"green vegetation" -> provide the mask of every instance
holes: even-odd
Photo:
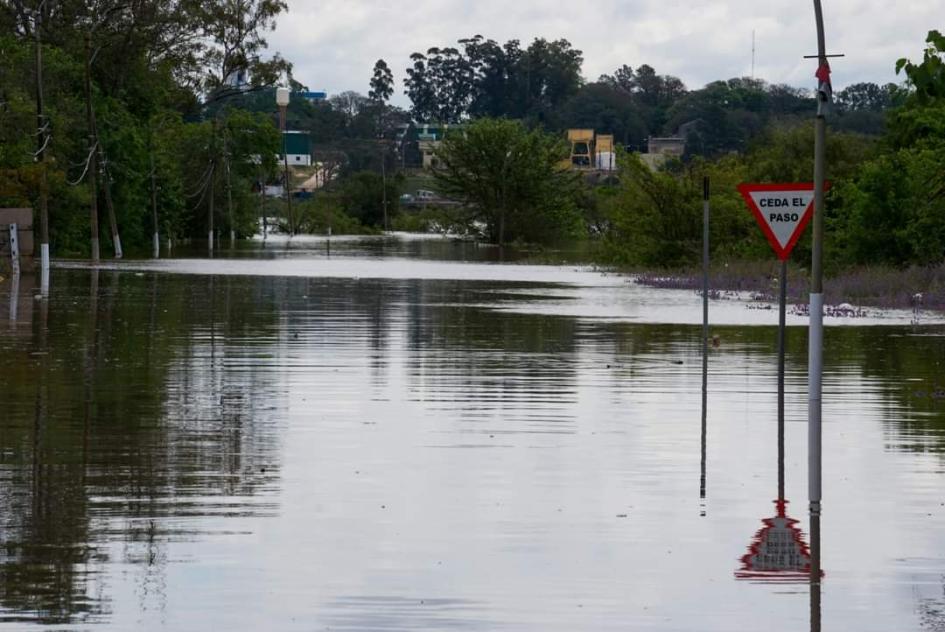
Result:
[[[437,152],[439,163],[433,174],[443,195],[463,200],[464,208],[459,211],[465,224],[471,229],[478,225],[487,240],[501,245],[514,241],[543,242],[580,236],[581,220],[577,210],[578,182],[576,173],[560,169],[559,163],[567,154],[562,141],[539,130],[528,131],[521,123],[504,119],[481,119],[470,124],[460,133],[448,134]]]
[[[833,185],[827,197],[826,234],[827,260],[833,272],[855,265],[922,266],[940,264],[945,258],[945,144],[945,77],[941,71],[945,41],[933,30],[922,63],[899,61],[909,80],[909,87],[897,94],[901,104],[887,111],[885,131],[879,138],[852,132],[831,132],[828,141],[829,176]],[[712,182],[712,246],[715,257],[756,259],[771,255],[734,187],[739,182],[776,182],[809,181],[813,170],[813,134],[809,123],[771,125],[749,142],[744,152],[712,160],[693,159],[683,163],[672,163],[654,174],[631,155],[621,159],[619,187],[597,192],[604,210],[603,230],[606,261],[625,265],[667,267],[690,265],[698,261],[701,250],[701,179],[707,174]],[[801,240],[794,256],[805,261],[809,254],[809,241]],[[886,98],[861,88],[860,101]]]
[[[600,239],[606,262],[639,266],[686,266],[698,258],[701,179],[710,176],[713,194],[713,246],[715,257],[755,259],[768,256],[767,247],[734,189],[739,181],[810,180],[813,101],[808,91],[746,78],[733,78],[693,89],[647,65],[623,66],[593,82],[581,78],[582,53],[565,40],[503,43],[477,36],[411,56],[404,89],[412,104],[409,112],[390,106],[394,76],[384,59],[373,64],[369,96],[347,91],[322,102],[293,97],[287,110],[287,127],[311,133],[322,187],[296,207],[301,230],[372,231],[386,226],[447,226],[500,243]],[[106,247],[120,233],[128,250],[144,250],[155,231],[173,239],[204,238],[209,228],[239,237],[253,234],[260,209],[259,188],[282,178],[274,158],[281,142],[274,125],[273,83],[291,77],[291,64],[277,55],[264,60],[265,35],[288,6],[281,0],[193,3],[146,0],[129,7],[114,0],[46,2],[38,14],[25,2],[0,1],[0,206],[36,205],[45,178],[49,190],[52,249],[58,256],[88,254],[93,220]],[[945,257],[945,75],[945,37],[932,30],[922,61],[899,60],[896,66],[908,82],[902,86],[859,83],[837,93],[830,121],[827,259],[835,268],[866,263],[899,266],[939,264]],[[618,175],[592,184],[558,170],[564,128],[585,127],[612,134],[622,150]],[[410,122],[465,123],[439,147],[439,166],[432,182],[405,172],[407,151],[396,130]],[[687,139],[686,155],[654,173],[633,157],[648,137],[674,134]],[[398,219],[400,192],[432,188],[450,199],[452,209]],[[41,34],[46,115],[39,129],[36,121],[35,48],[37,28]],[[41,144],[46,152],[45,164],[33,159]],[[269,213],[282,216],[280,206],[268,201]],[[796,256],[805,257],[807,245],[802,239]]]
[[[147,0],[130,4],[107,0],[41,3],[0,1],[0,206],[37,206],[43,165],[33,161],[40,144],[45,150],[48,176],[51,246],[58,256],[89,253],[91,209],[102,208],[101,237],[105,244],[119,234],[127,247],[143,249],[155,231],[176,239],[206,235],[212,218],[217,228],[244,236],[255,231],[256,201],[251,192],[256,183],[274,177],[279,137],[269,116],[256,115],[230,107],[232,95],[260,90],[291,69],[278,55],[264,60],[265,36],[287,5],[280,0],[249,0],[239,3],[216,1],[197,3]],[[45,118],[38,132],[36,114],[36,41],[41,38]],[[158,210],[155,226],[151,204],[152,194]],[[233,88],[239,76],[249,80]]]

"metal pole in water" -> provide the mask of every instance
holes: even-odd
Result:
[[[705,368],[707,361],[708,339],[708,315],[709,267],[709,215],[710,211],[709,202],[709,179],[706,175],[703,180],[703,288],[703,363]],[[705,390],[705,382],[703,387]]]
[[[709,216],[710,212],[709,199],[709,179],[706,175],[703,180],[703,285],[702,289],[703,297],[703,311],[702,390],[701,444],[700,498],[704,500],[706,493],[707,401],[708,337],[709,267]]]
[[[817,89],[817,111],[815,121],[814,208],[812,226],[812,256],[809,318],[808,433],[809,506],[811,515],[819,515],[821,510],[822,490],[821,468],[822,464],[821,448],[822,444],[821,419],[822,407],[823,321],[823,227],[825,184],[826,113],[830,98],[829,89]],[[822,6],[820,0],[814,0],[814,7],[817,33],[820,88],[825,88],[824,73],[829,71],[827,63]],[[829,74],[825,79],[829,83]]]
[[[820,547],[821,533],[820,522],[821,516],[813,513],[810,518],[811,552],[810,597],[810,632],[821,632],[821,572]]]
[[[21,270],[20,265],[20,260],[18,238],[18,225],[14,223],[9,225],[9,239],[11,259],[11,272],[13,278],[18,278]]]
[[[9,312],[9,320],[11,328],[15,326],[18,318],[18,309],[20,276],[18,273],[14,273],[11,278]]]
[[[785,359],[787,275],[787,260],[782,258],[780,269],[779,296],[778,360],[778,500],[784,500],[785,483],[784,478],[784,463],[785,397]]]

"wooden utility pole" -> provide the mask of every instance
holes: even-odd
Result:
[[[89,150],[87,170],[90,192],[90,218],[91,258],[93,262],[98,262],[100,258],[100,248],[98,218],[97,163],[97,147],[96,128],[92,104],[91,83],[91,36],[88,32],[85,37],[86,54],[85,59],[85,92]]]
[[[44,109],[42,46],[41,32],[42,28],[42,10],[45,3],[41,3],[36,12],[34,21],[35,49],[35,62],[37,121],[38,132],[36,160],[39,164],[40,178],[39,196],[40,224],[41,276],[41,291],[43,296],[48,295],[50,258],[49,247],[48,188],[47,169],[45,157],[49,135]]]
[[[123,258],[123,253],[121,243],[113,201],[111,194],[111,185],[106,156],[100,143],[99,150],[101,159],[103,182],[103,188],[113,244],[115,258],[119,259]],[[98,138],[97,129],[96,131],[96,138]]]
[[[214,225],[215,203],[214,195],[215,165],[215,145],[217,125],[215,116],[211,122],[210,159],[211,160],[209,178],[207,185],[209,187],[208,196],[208,250],[212,254],[214,247]]]
[[[214,226],[215,202],[214,192],[215,186],[215,162],[211,162],[208,186],[209,187],[208,196],[208,250],[212,255],[214,248],[215,229]]]
[[[160,246],[157,204],[156,170],[154,158],[153,139],[153,133],[149,138],[150,181],[150,192],[152,216],[153,232],[152,246],[154,258],[160,258]]]
[[[383,223],[385,232],[389,230],[388,219],[387,181],[386,172],[386,153],[382,152],[381,157],[382,183],[382,194],[383,216]]]
[[[226,136],[224,133],[224,151],[223,156],[226,182],[228,222],[229,226],[230,244],[231,248],[235,243],[235,230],[231,183],[231,167],[229,158],[228,147],[226,143]]]

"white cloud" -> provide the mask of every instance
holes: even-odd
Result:
[[[568,5],[558,0],[345,0],[335,3],[289,0],[290,12],[280,17],[276,32],[269,36],[270,50],[279,51],[295,64],[295,78],[313,89],[326,89],[330,94],[352,89],[366,94],[374,61],[383,57],[394,72],[397,89],[394,102],[406,106],[402,83],[411,52],[455,43],[459,39],[477,34],[502,42],[519,38],[525,45],[536,37],[565,38],[584,53],[584,76],[591,80],[624,64],[636,66],[647,62],[660,73],[677,75],[692,89],[713,80],[749,75],[751,67],[751,32],[756,34],[756,76],[772,82],[813,88],[814,61],[802,57],[816,52],[812,3],[795,0],[736,0],[709,2],[688,0],[608,0]],[[943,0],[890,2],[877,0],[824,0],[829,52],[845,53],[847,57],[832,61],[836,88],[860,81],[895,82],[894,63],[901,56],[919,58],[927,31],[937,26],[928,21]]]

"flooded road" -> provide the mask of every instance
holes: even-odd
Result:
[[[876,314],[867,319],[829,320],[825,343],[823,574],[820,615],[811,616],[811,589],[801,573],[775,569],[784,559],[803,565],[810,534],[806,508],[806,330],[788,329],[782,504],[779,498],[775,311],[750,309],[738,301],[713,301],[710,313],[720,342],[711,352],[703,443],[700,298],[689,292],[648,289],[581,267],[500,263],[494,250],[437,240],[331,240],[313,239],[246,248],[212,261],[186,258],[111,264],[98,271],[67,261],[54,269],[49,303],[38,301],[27,278],[12,305],[9,280],[0,285],[0,629],[125,630],[726,630],[943,630],[945,619],[945,325],[909,325],[909,314]]]

